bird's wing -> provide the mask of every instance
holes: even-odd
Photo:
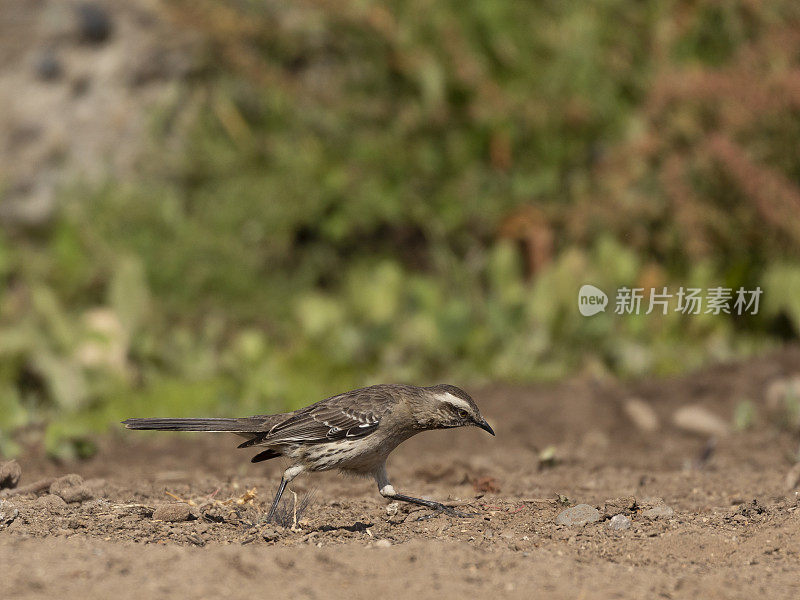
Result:
[[[332,397],[295,412],[287,419],[279,423],[241,446],[262,445],[271,445],[287,443],[321,443],[339,440],[361,438],[376,430],[382,418],[397,402],[392,394],[378,385]]]

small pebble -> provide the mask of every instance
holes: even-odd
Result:
[[[621,514],[617,514],[611,518],[608,522],[607,527],[613,530],[624,530],[630,528],[631,524],[630,519],[626,516]]]
[[[580,504],[570,508],[566,509],[559,514],[556,519],[556,523],[560,525],[575,526],[582,526],[591,523],[596,522],[600,520],[600,512],[595,508],[587,504]]]
[[[15,460],[0,463],[0,489],[9,489],[17,487],[17,485],[21,477],[22,471],[19,463]]]
[[[380,539],[375,542],[374,545],[377,548],[390,548],[392,545],[390,541],[386,539]]]
[[[395,502],[391,503],[386,506],[386,512],[389,517],[394,516],[398,513],[399,509],[399,503]]]
[[[169,504],[163,504],[156,509],[153,514],[153,519],[158,521],[171,522],[182,522],[188,520],[191,515],[191,507],[186,503],[173,503]]]

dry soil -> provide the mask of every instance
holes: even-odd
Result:
[[[96,457],[82,463],[53,464],[32,449],[18,460],[23,471],[18,490],[44,480],[38,491],[25,494],[0,492],[0,576],[4,598],[58,597],[62,599],[167,597],[416,598],[482,597],[527,598],[800,598],[800,509],[797,492],[786,479],[798,452],[798,433],[778,422],[766,404],[767,389],[800,372],[800,351],[788,349],[764,359],[715,367],[689,377],[628,383],[579,379],[553,385],[526,387],[492,386],[471,390],[497,434],[496,439],[477,429],[424,433],[401,446],[390,459],[389,471],[397,490],[452,502],[475,516],[466,519],[435,514],[390,504],[379,496],[372,482],[322,474],[299,477],[292,487],[301,506],[295,528],[262,523],[282,467],[279,461],[250,465],[250,453],[234,448],[238,439],[221,434],[147,434],[120,430],[104,439]],[[557,515],[578,503],[597,507],[600,520],[583,525],[557,525]],[[748,429],[723,433],[746,401],[752,402],[755,418],[740,420]],[[637,397],[652,414],[632,418],[626,402]],[[674,422],[677,410],[695,405],[702,409],[679,425]],[[630,523],[628,529],[612,530],[608,519],[622,513]],[[50,493],[49,480],[72,473],[81,476],[58,481],[52,489],[73,502]],[[291,525],[294,497],[288,493],[284,514]]]

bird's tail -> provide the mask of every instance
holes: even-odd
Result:
[[[232,432],[239,433],[254,432],[263,427],[264,419],[258,419],[250,417],[243,418],[130,418],[122,422],[128,429],[146,430],[195,431],[212,432]]]

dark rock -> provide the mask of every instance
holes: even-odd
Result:
[[[81,40],[93,44],[100,44],[106,42],[113,32],[113,24],[110,16],[106,9],[94,3],[84,3],[77,7],[78,30]]]

